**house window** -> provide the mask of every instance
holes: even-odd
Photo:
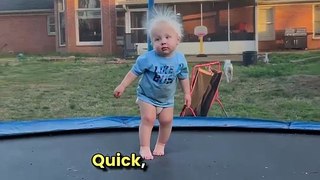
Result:
[[[102,45],[102,36],[101,15],[101,11],[100,0],[79,0],[78,2],[77,19],[77,44],[80,45]]]
[[[65,31],[65,1],[63,0],[58,0],[58,22],[59,38],[59,46],[65,46],[66,42]]]
[[[313,33],[314,31],[313,37],[316,38],[320,38],[320,4],[316,4],[318,5],[314,5],[314,28]]]
[[[145,32],[146,29],[143,24],[143,20],[146,16],[147,11],[145,10],[133,11],[130,14],[130,24],[131,38],[133,43],[146,43],[147,39],[147,36]]]
[[[47,27],[48,35],[53,35],[57,34],[55,32],[55,20],[54,15],[50,15],[48,16],[47,17]]]
[[[194,34],[194,28],[201,25],[201,10],[200,12],[201,3],[197,2],[189,2],[191,3],[186,3],[176,4],[175,7],[176,13],[178,13],[180,17],[183,24],[184,30],[184,34],[183,41],[186,42],[199,42],[199,38],[195,35]],[[202,25],[206,26],[206,24],[202,24]]]
[[[204,41],[213,41],[213,34],[215,31],[215,15],[214,6],[213,2],[189,2],[191,3],[186,3],[176,4],[174,8],[175,9],[177,14],[179,14],[183,24],[184,30],[184,34],[183,41],[186,42],[199,42],[199,37],[194,34],[194,30],[196,26],[204,26],[207,28],[208,34],[204,37]]]
[[[275,40],[274,20],[274,12],[272,7],[264,7],[266,8],[262,8],[259,10],[258,29],[258,35],[259,41],[270,41]]]

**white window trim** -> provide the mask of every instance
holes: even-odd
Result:
[[[77,8],[75,12],[75,17],[76,33],[76,45],[79,46],[99,46],[103,45],[103,24],[103,20],[101,4],[100,4],[100,8]],[[79,10],[100,10],[101,13],[100,14],[101,31],[101,41],[82,42],[80,42],[79,37],[79,23],[78,14]],[[101,1],[99,2],[101,3]]]
[[[50,31],[50,26],[54,25],[55,27],[55,16],[53,15],[48,15],[47,18],[47,32],[49,36],[57,35],[56,34],[56,30],[53,32]],[[54,23],[52,24],[50,24],[50,18],[53,18],[54,19]]]
[[[312,32],[313,32],[312,37],[314,39],[320,39],[320,35],[316,36],[315,35],[315,6],[318,5],[320,6],[320,4],[314,4],[312,10],[313,8],[312,14],[312,18],[313,16],[312,21],[313,26],[311,27],[313,27]]]
[[[65,0],[62,0],[62,8],[60,11],[58,8],[58,16],[57,14],[58,18],[58,24],[57,22],[58,27],[58,31],[59,35],[58,40],[59,47],[65,47],[66,45],[66,43],[62,44],[61,41],[61,29],[60,24],[61,20],[60,17],[60,13],[65,13]],[[65,36],[65,40],[66,42],[66,38]]]
[[[141,8],[137,9],[128,9],[128,10],[125,14],[125,22],[126,20],[125,25],[126,23],[125,32],[127,33],[131,33],[132,30],[144,30],[147,28],[132,28],[131,25],[131,12],[146,12],[149,10],[146,8]]]

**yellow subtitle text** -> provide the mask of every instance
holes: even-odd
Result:
[[[99,153],[94,154],[91,159],[91,162],[94,167],[104,170],[106,170],[107,166],[109,168],[139,168],[143,170],[146,170],[147,167],[145,162],[141,161],[143,160],[139,155],[138,157],[135,153],[131,153],[130,156],[123,156],[120,152],[116,152],[115,155],[111,156],[104,156],[103,154]]]

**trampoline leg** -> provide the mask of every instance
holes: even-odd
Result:
[[[221,101],[219,101],[221,100],[217,98],[217,100],[224,113],[227,118],[228,116],[227,112],[226,112],[224,107]]]

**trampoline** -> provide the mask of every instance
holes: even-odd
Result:
[[[59,179],[68,180],[90,180],[123,179],[142,180],[157,179],[210,179],[227,180],[234,179],[243,180],[258,179],[281,180],[287,179],[294,180],[320,180],[320,140],[319,135],[320,123],[314,122],[292,122],[252,119],[230,118],[196,117],[175,117],[173,131],[166,150],[166,155],[150,161],[142,161],[146,164],[145,169],[130,167],[106,168],[105,170],[95,167],[91,162],[94,155],[98,153],[107,156],[111,156],[119,152],[123,155],[138,153],[138,133],[139,117],[94,117],[90,118],[78,118],[24,121],[0,122],[0,180],[55,180]],[[152,144],[156,142],[157,125],[152,138]]]

